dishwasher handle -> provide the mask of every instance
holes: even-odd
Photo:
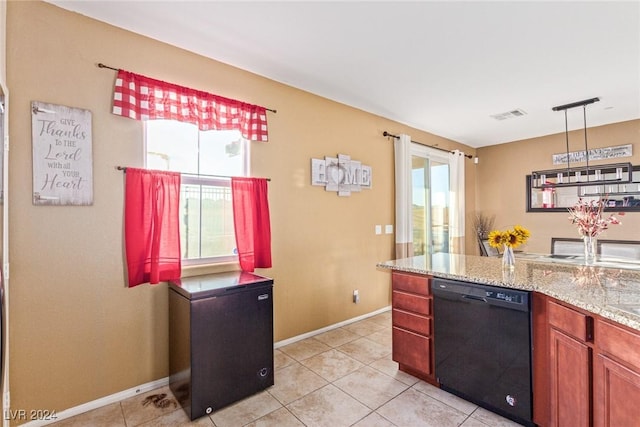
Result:
[[[486,298],[473,295],[462,295],[461,299],[471,300],[479,302],[488,303],[487,299]]]

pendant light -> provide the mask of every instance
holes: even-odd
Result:
[[[598,97],[593,98],[558,106],[552,108],[553,111],[564,111],[565,119],[566,159],[566,168],[549,170],[537,171],[532,171],[532,188],[541,189],[559,187],[571,187],[594,186],[608,184],[622,184],[632,182],[632,167],[631,163],[623,163],[603,164],[595,166],[589,166],[589,151],[587,139],[586,106],[599,101]],[[567,110],[577,107],[583,107],[585,166],[575,167],[571,167],[571,159],[569,151],[569,136],[567,114]]]

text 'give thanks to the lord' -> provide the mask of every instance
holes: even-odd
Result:
[[[33,101],[32,106],[33,181],[33,203],[37,205],[91,205],[93,201],[92,156],[92,117],[90,111],[81,109]]]

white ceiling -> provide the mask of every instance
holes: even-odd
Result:
[[[197,53],[333,100],[475,147],[479,147],[560,132],[565,130],[564,113],[551,111],[551,107],[600,96],[601,101],[587,107],[588,127],[640,118],[640,2],[584,2],[566,1],[544,2],[424,2],[387,2],[340,1],[326,2],[258,1],[76,1],[50,0],[53,4]],[[570,129],[583,128],[582,107],[568,110]],[[524,116],[501,121],[489,117],[516,109],[526,111]],[[273,99],[267,107],[278,108],[278,99]],[[108,64],[126,69],[128,64]]]

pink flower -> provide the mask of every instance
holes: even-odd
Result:
[[[597,201],[593,200],[586,202],[580,197],[577,204],[568,209],[570,216],[569,218],[573,224],[577,225],[579,234],[583,236],[588,236],[595,237],[603,231],[607,229],[609,224],[620,224],[620,221],[612,214],[605,218],[602,215],[606,200],[600,199]],[[620,217],[625,213],[619,213]]]

